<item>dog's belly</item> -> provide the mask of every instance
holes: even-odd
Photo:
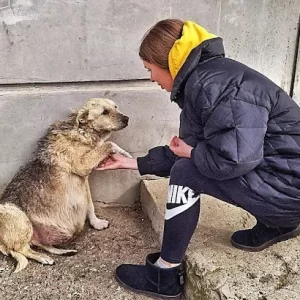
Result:
[[[88,195],[85,182],[84,184],[82,180],[75,180],[73,179],[68,182],[64,189],[65,193],[61,194],[62,200],[61,198],[59,207],[50,214],[44,214],[37,219],[36,217],[32,220],[34,232],[33,235],[33,239],[37,242],[44,245],[58,245],[66,243],[72,240],[83,230],[87,214],[88,204]]]
[[[38,224],[35,226],[34,224],[33,230],[33,234],[32,241],[42,245],[50,245],[52,246],[66,244],[70,242],[76,237],[76,233],[68,232],[67,232],[61,228],[56,227],[48,225],[49,226],[42,224]]]

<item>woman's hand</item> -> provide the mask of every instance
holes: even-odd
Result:
[[[133,158],[129,158],[119,154],[112,154],[99,164],[95,169],[96,170],[105,170],[124,169],[131,169],[136,170],[138,169],[137,164],[137,160]]]
[[[171,151],[175,154],[180,157],[184,157],[189,158],[191,157],[191,152],[193,148],[185,143],[185,142],[176,136],[174,136],[171,141],[169,147]]]

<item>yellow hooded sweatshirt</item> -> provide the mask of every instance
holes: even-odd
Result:
[[[199,25],[191,21],[185,21],[183,27],[182,35],[180,39],[176,40],[174,44],[169,53],[168,58],[169,68],[172,78],[174,79],[184,63],[192,50],[203,42],[216,37],[215,35],[210,33],[205,29]]]

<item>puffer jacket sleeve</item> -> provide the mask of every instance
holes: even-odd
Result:
[[[148,154],[146,156],[137,158],[138,168],[141,175],[149,174],[156,175],[161,177],[165,177],[170,175],[170,171],[173,165],[178,157],[170,150],[168,146],[159,146],[149,150]]]
[[[254,168],[262,161],[263,157],[264,139],[266,132],[269,112],[267,108],[256,104],[252,97],[250,100],[232,97],[234,98],[224,99],[220,103],[209,109],[209,113],[204,111],[203,114],[208,116],[204,125],[204,139],[197,144],[192,151],[191,157],[200,173],[207,177],[218,180],[224,180],[233,178],[244,175]]]

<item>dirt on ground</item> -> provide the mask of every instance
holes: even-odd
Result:
[[[135,294],[127,291],[118,285],[114,278],[115,267],[123,263],[143,264],[148,253],[159,251],[158,238],[151,228],[151,224],[139,207],[133,208],[99,208],[96,204],[98,217],[110,220],[110,227],[102,231],[98,231],[86,225],[85,231],[71,244],[64,248],[79,250],[75,256],[58,256],[50,254],[55,261],[55,266],[45,266],[30,260],[26,269],[16,274],[12,273],[16,262],[11,258],[0,254],[0,300],[28,299],[33,300],[41,299],[46,300],[51,299],[55,300],[82,299],[90,300],[95,299],[133,300],[134,299],[145,300],[151,298]]]

